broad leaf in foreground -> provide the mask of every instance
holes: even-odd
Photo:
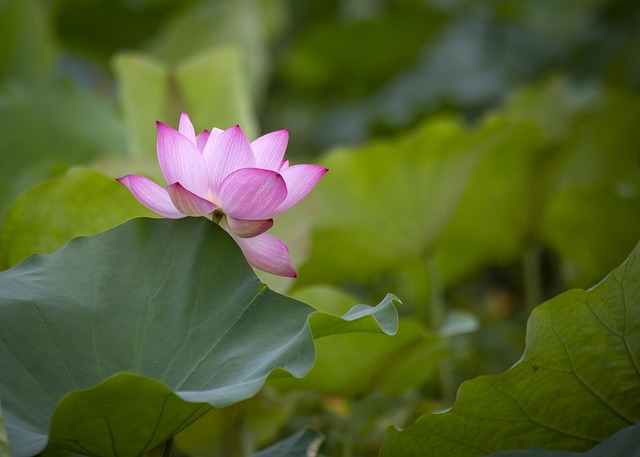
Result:
[[[7,440],[7,435],[2,412],[2,410],[0,407],[0,457],[9,457],[10,451]]]
[[[640,246],[636,248],[627,261],[591,290],[573,290],[559,296],[536,309],[529,320],[526,350],[521,360],[508,371],[498,375],[483,377],[464,383],[459,390],[454,406],[446,413],[424,415],[403,432],[389,429],[381,455],[397,457],[445,455],[455,457],[484,455],[498,450],[540,448],[582,451],[592,447],[617,431],[640,420]]]
[[[640,445],[640,422],[635,425],[628,427],[616,433],[585,453],[577,452],[534,449],[510,451],[501,451],[486,457],[640,457]]]
[[[135,219],[99,235],[75,239],[54,254],[32,256],[19,265],[0,274],[0,390],[10,443],[15,456],[35,455],[47,446],[86,454],[136,456],[152,448],[191,423],[211,408],[229,405],[255,395],[273,370],[279,367],[298,377],[306,375],[314,363],[313,334],[328,335],[338,331],[393,331],[397,324],[392,295],[375,308],[360,306],[342,318],[316,313],[312,307],[269,290],[252,272],[234,241],[218,226],[205,219],[188,218],[180,220]]]

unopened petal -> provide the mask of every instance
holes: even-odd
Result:
[[[276,171],[280,169],[288,142],[289,136],[287,130],[279,130],[262,136],[250,143],[256,160],[256,167]]]
[[[262,219],[270,217],[274,210],[282,204],[287,196],[287,188],[285,181],[281,175],[273,171],[254,168],[243,168],[232,173],[221,183],[219,195],[219,203],[224,212],[233,217],[240,219]]]
[[[207,196],[207,180],[204,162],[202,155],[195,144],[180,133],[172,128],[158,121],[157,151],[160,167],[168,184],[179,182],[187,189],[193,193],[202,197]]]
[[[283,241],[267,233],[262,234],[251,238],[243,238],[239,237],[232,232],[226,224],[221,224],[231,235],[238,244],[250,265],[261,270],[277,275],[296,278],[297,276],[290,259],[288,247]]]
[[[214,196],[218,196],[221,183],[227,176],[237,170],[245,168],[252,168],[256,166],[255,159],[250,144],[245,135],[239,126],[234,126],[218,134],[212,132],[203,150],[202,155],[206,164],[206,172],[208,176],[210,190]]]
[[[288,191],[287,197],[278,207],[273,215],[281,213],[292,207],[308,194],[329,169],[320,166],[308,164],[300,164],[291,166],[281,170],[280,172],[286,183]]]
[[[197,135],[196,138],[196,145],[201,152],[202,152],[209,138],[210,134],[209,130],[204,130],[204,131]]]
[[[182,218],[186,216],[178,210],[172,202],[166,189],[145,177],[133,174],[129,174],[116,180],[125,185],[134,196],[141,204],[157,214],[168,218],[175,219]]]
[[[179,132],[193,143],[196,144],[196,137],[194,127],[189,117],[185,111],[181,115],[179,125]]]
[[[186,189],[179,183],[175,183],[168,186],[167,189],[168,194],[175,207],[182,213],[187,215],[196,217],[201,216],[205,216],[211,213],[216,207],[216,205],[209,201],[200,197]]]
[[[273,225],[273,219],[259,220],[253,220],[237,219],[227,215],[226,220],[229,228],[236,236],[243,238],[249,238],[257,236],[269,230]]]

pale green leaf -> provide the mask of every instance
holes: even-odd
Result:
[[[119,53],[113,60],[112,65],[119,84],[119,99],[127,129],[129,145],[128,146],[129,152],[133,157],[144,158],[156,158],[156,121],[161,120],[167,124],[173,125],[177,121],[179,113],[167,113],[169,101],[169,79],[167,71],[163,64],[145,55],[133,53]],[[164,119],[167,114],[176,114],[176,119]]]
[[[239,50],[232,48],[216,48],[180,64],[176,69],[175,77],[190,116],[199,131],[205,129],[209,130],[214,127],[225,129],[233,125],[239,124],[250,140],[254,139],[258,133],[258,128],[243,54]]]
[[[113,179],[89,169],[78,168],[73,170],[65,177],[33,187],[16,200],[6,213],[0,224],[0,269],[5,269],[15,265],[33,253],[50,253],[56,250],[76,236],[96,234],[109,229],[129,219],[140,216],[153,216],[151,212],[138,203],[124,186]]]

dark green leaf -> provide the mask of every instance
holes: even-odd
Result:
[[[273,369],[280,368],[298,377],[306,375],[314,363],[313,334],[326,335],[334,331],[382,331],[373,325],[374,315],[389,328],[397,326],[387,318],[392,300],[386,300],[349,325],[337,325],[339,317],[315,314],[310,306],[272,292],[258,280],[231,238],[220,227],[201,217],[178,220],[136,219],[99,235],[75,239],[54,254],[32,256],[19,265],[0,274],[0,388],[9,435],[15,456],[33,455],[44,448],[50,428],[49,446],[102,455],[134,456],[152,448],[193,421],[211,407],[223,407],[255,395]]]
[[[10,457],[10,451],[7,439],[7,435],[2,412],[2,410],[0,407],[0,457]]]
[[[614,434],[590,450],[583,453],[563,451],[535,449],[528,450],[508,451],[503,451],[491,454],[486,457],[640,457],[640,445],[640,423],[635,425],[628,427]]]
[[[477,456],[500,450],[540,447],[563,450],[587,450],[617,431],[640,420],[640,245],[626,261],[597,286],[589,291],[574,290],[561,295],[534,310],[528,324],[527,345],[523,358],[508,371],[498,375],[482,377],[465,383],[460,387],[454,407],[446,413],[424,415],[404,431],[388,430],[382,455],[398,457],[447,455],[452,457]]]

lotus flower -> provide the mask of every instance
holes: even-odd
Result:
[[[182,113],[178,131],[157,121],[157,153],[160,167],[168,184],[165,188],[143,176],[132,174],[117,179],[126,186],[140,203],[152,211],[162,216],[175,219],[190,216],[204,216],[220,224],[237,242],[249,263],[259,269],[281,276],[296,277],[296,273],[291,263],[287,245],[281,240],[265,232],[273,226],[272,217],[289,209],[307,195],[328,170],[320,166],[307,164],[289,166],[288,161],[283,159],[288,140],[288,132],[284,130],[272,132],[258,138],[250,143],[238,125],[224,130],[215,128],[210,132],[206,130],[197,135],[187,113]]]

